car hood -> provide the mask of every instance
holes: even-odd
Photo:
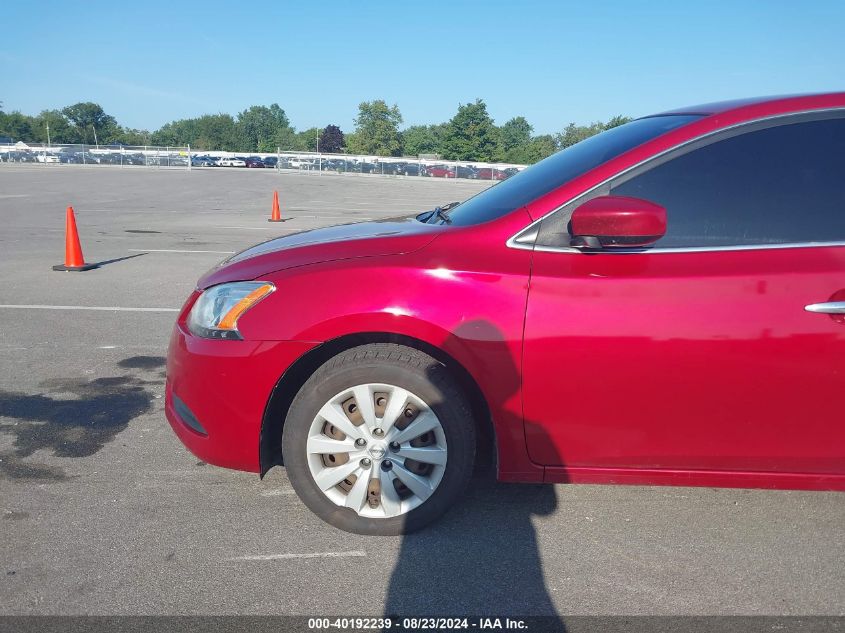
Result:
[[[199,280],[197,287],[202,290],[213,285],[233,281],[249,280],[280,270],[324,262],[355,258],[401,254],[415,251],[430,243],[443,228],[439,225],[424,224],[412,218],[392,218],[386,220],[347,224],[309,230],[276,238],[256,245],[229,258],[207,273]]]

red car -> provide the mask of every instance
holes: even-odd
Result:
[[[583,141],[454,206],[394,220],[323,228],[274,239],[240,253],[205,275],[187,301],[172,334],[167,369],[166,413],[171,425],[192,453],[211,464],[260,473],[282,463],[298,496],[320,517],[341,529],[372,535],[414,531],[437,517],[458,499],[470,481],[475,461],[493,460],[503,481],[650,484],[845,490],[845,427],[836,409],[845,386],[845,93],[707,104],[642,118]]]
[[[441,165],[436,165],[425,167],[426,175],[433,177],[446,178],[456,178],[456,172],[454,167],[448,167]]]
[[[502,170],[494,168],[480,168],[476,170],[477,172],[477,179],[484,180],[504,180],[508,178],[508,174]]]
[[[245,165],[248,168],[265,168],[266,166],[263,160],[259,157],[249,157],[244,159]]]

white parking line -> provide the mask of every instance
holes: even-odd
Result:
[[[327,552],[303,553],[299,554],[295,553],[260,555],[251,555],[236,557],[228,559],[234,561],[265,561],[289,559],[326,558],[357,557],[365,557],[368,555],[363,551],[349,551],[347,552]]]
[[[91,306],[42,305],[27,305],[5,304],[0,304],[0,308],[17,309],[65,310],[78,310],[101,311],[132,312],[179,312],[178,308],[137,307],[113,307]]]
[[[166,249],[130,249],[127,251],[134,252],[150,252],[173,253],[202,253],[225,254],[234,254],[236,251],[226,251],[204,250],[188,250]]]
[[[301,228],[291,228],[287,229],[274,227],[259,227],[237,226],[221,226],[216,228],[225,229],[234,229],[257,230],[270,230],[278,232],[283,231],[294,232],[298,232],[304,230]]]

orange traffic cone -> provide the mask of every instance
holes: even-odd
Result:
[[[284,221],[281,217],[279,204],[278,191],[274,191],[271,218],[268,219],[269,222],[282,222]]]
[[[75,220],[73,208],[69,206],[66,212],[66,248],[65,261],[64,265],[58,265],[52,266],[53,270],[62,271],[86,271],[97,267],[97,264],[85,264]]]

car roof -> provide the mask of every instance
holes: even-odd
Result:
[[[730,111],[754,110],[755,114],[759,114],[761,109],[770,109],[774,112],[781,112],[792,109],[796,110],[809,110],[827,108],[839,106],[845,107],[845,92],[831,92],[831,93],[767,96],[723,101],[684,107],[663,112],[655,116],[678,114],[690,115],[694,114],[707,115],[720,114]]]

